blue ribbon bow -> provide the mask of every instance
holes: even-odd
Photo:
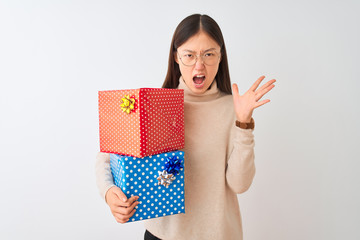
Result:
[[[164,170],[165,170],[169,173],[174,175],[174,176],[178,174],[179,172],[183,167],[183,163],[182,159],[179,159],[175,156],[171,157],[168,157],[165,162]]]

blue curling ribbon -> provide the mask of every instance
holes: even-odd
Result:
[[[164,169],[165,171],[166,169],[167,173],[173,174],[174,176],[178,174],[179,172],[183,167],[183,163],[182,159],[179,159],[175,156],[171,157],[168,157],[165,162]]]

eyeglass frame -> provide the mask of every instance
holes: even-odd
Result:
[[[180,57],[178,50],[177,52],[178,56],[181,62],[184,66],[189,66],[187,67],[194,66],[197,62],[200,55],[202,60],[202,61],[204,65],[211,66],[213,66],[217,64],[210,65],[206,64],[203,58],[203,56],[209,51],[206,51],[202,54],[194,54],[196,58],[195,61],[195,63],[191,65],[187,65],[183,63],[185,62],[182,61],[181,55]],[[221,51],[220,53],[216,51],[213,51],[218,55],[218,59],[222,58],[221,57]]]

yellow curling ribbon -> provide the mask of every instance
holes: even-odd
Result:
[[[132,111],[134,110],[135,106],[135,98],[131,98],[130,95],[124,95],[126,96],[121,99],[122,100],[121,109],[128,114]]]

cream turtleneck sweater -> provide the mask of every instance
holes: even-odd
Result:
[[[184,89],[185,141],[185,186],[185,213],[146,220],[144,222],[146,229],[159,238],[166,240],[203,240],[221,240],[242,239],[242,224],[237,195],[246,191],[250,186],[255,175],[254,154],[254,140],[253,129],[242,129],[235,126],[235,115],[232,96],[219,91],[215,80],[208,91],[200,95],[192,93],[181,77],[178,89]],[[97,157],[96,170],[97,183],[103,199],[109,187],[114,186],[109,165],[109,154],[99,153]]]

